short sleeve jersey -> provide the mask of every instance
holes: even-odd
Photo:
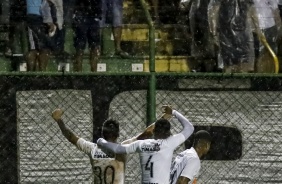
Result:
[[[104,184],[108,183],[117,184],[124,184],[125,166],[124,162],[116,160],[113,155],[108,156],[110,155],[105,154],[102,150],[98,148],[97,144],[87,141],[81,138],[77,141],[76,147],[77,145],[77,148],[85,153],[90,157],[93,173],[94,184]]]
[[[190,180],[189,184],[192,183],[194,178],[196,178],[200,170],[200,160],[194,148],[193,147],[190,149],[188,149],[178,154],[173,162],[171,167],[170,180],[170,184],[176,184],[178,177],[181,176],[185,177],[190,179]]]
[[[140,157],[140,161],[142,173],[142,184],[169,184],[169,176],[172,158],[174,149],[186,140],[183,134],[177,134],[165,139],[150,139],[137,141],[132,144],[126,148],[126,152],[129,153],[138,152]]]

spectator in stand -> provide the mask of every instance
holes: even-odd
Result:
[[[261,56],[263,52],[266,48],[265,47],[260,41],[259,37],[258,33],[259,34],[263,33],[268,43],[276,55],[278,51],[278,45],[277,41],[281,35],[281,21],[277,0],[253,0],[255,10],[252,15],[254,18],[255,31],[254,35],[254,39],[255,55],[257,63],[259,61],[258,60]],[[259,69],[260,71],[265,69],[261,68],[263,69]]]
[[[26,0],[27,8],[27,21],[29,41],[29,51],[26,57],[27,63],[27,71],[35,71],[37,70],[42,71],[46,71],[49,58],[51,45],[51,41],[50,36],[55,32],[56,28],[55,24],[53,22],[51,14],[51,8],[49,4],[52,1],[46,0]],[[38,64],[38,70],[37,67],[37,62]]]
[[[191,5],[190,13],[189,13],[191,36],[192,36],[192,40],[191,55],[195,57],[213,58],[215,54],[214,51],[213,44],[211,44],[211,40],[212,36],[210,33],[209,28],[208,7],[210,0],[192,0]]]
[[[53,21],[58,29],[57,29],[53,38],[53,40],[52,51],[55,56],[62,56],[63,58],[65,53],[64,50],[64,11],[63,0],[50,0],[51,3],[50,4],[52,17]]]
[[[82,66],[83,58],[87,40],[88,40],[88,46],[90,50],[90,63],[91,71],[93,72],[97,71],[97,64],[99,60],[100,54],[100,22],[102,14],[102,0],[77,0],[76,2],[74,14],[73,19],[73,26],[75,34],[74,39],[74,46],[76,50],[74,65],[73,67],[76,72],[82,72]]]
[[[157,24],[174,24],[178,21],[179,15],[178,7],[179,7],[180,0],[162,0],[160,4],[159,1],[160,0],[151,0],[152,7],[153,11],[153,19],[156,25]],[[192,0],[187,0],[190,1]]]
[[[279,10],[280,18],[282,18],[282,0],[278,0],[278,6]]]
[[[159,12],[158,7],[159,9],[158,5],[159,7],[159,0],[151,0],[154,13],[154,20],[157,24],[160,23]]]
[[[55,13],[56,17],[59,16],[63,17],[59,20],[61,21],[57,22],[62,24],[61,29],[58,29],[55,35],[54,36],[54,48],[52,49],[55,56],[56,56],[63,59],[66,59],[71,55],[65,51],[65,46],[64,48],[65,43],[66,27],[70,26],[72,22],[72,16],[74,11],[75,5],[75,0],[61,0],[63,4],[62,5],[63,8],[59,10],[62,11],[63,15]]]
[[[113,35],[114,39],[115,47],[115,55],[119,56],[122,58],[128,58],[130,57],[129,54],[121,49],[121,44],[122,28],[123,8],[123,0],[102,0],[102,14],[101,27],[104,28],[105,28],[107,23],[111,24],[112,28]]]
[[[27,48],[26,44],[27,44],[26,24],[25,20],[26,14],[26,4],[25,0],[14,0],[9,3],[11,3],[10,10],[10,15],[9,38],[8,47],[9,49],[9,53],[6,53],[6,56],[12,56],[11,59],[11,65],[12,71],[16,71],[18,67],[20,55],[21,56],[28,51],[25,49]]]
[[[0,0],[0,22],[1,32],[8,32],[8,29],[10,22],[9,23],[10,17],[10,11],[11,1],[9,0]],[[2,34],[1,36],[1,40],[5,41],[5,46],[4,55],[7,56],[11,56],[11,48],[9,46],[9,41],[8,34]]]
[[[281,56],[282,55],[281,51],[282,45],[282,37],[278,38],[278,42],[277,40],[278,44],[278,55]],[[278,5],[280,17],[281,21],[282,21],[282,0],[278,0]]]
[[[254,72],[254,50],[253,46],[252,23],[248,16],[252,8],[253,4],[252,0],[211,0],[208,11],[210,20],[210,27],[213,38],[218,48],[218,68],[228,73],[239,72]]]

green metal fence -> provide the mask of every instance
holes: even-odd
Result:
[[[51,116],[51,112],[56,108],[61,108],[65,111],[63,118],[67,126],[78,135],[93,142],[97,139],[103,121],[109,117],[118,120],[120,124],[120,132],[119,143],[139,133],[151,122],[148,118],[148,102],[150,76],[144,73],[137,75],[63,75],[57,74],[35,75],[31,74],[7,75],[0,75],[0,92],[1,96],[0,107],[0,126],[1,130],[0,143],[1,150],[0,159],[0,183],[93,183],[91,165],[88,157],[65,139]],[[162,114],[160,109],[163,104],[169,104],[182,113],[193,123],[196,129],[206,129],[211,133],[213,140],[210,152],[202,161],[202,169],[197,183],[281,183],[282,165],[281,127],[282,97],[281,76],[232,75],[200,74],[172,75],[156,74],[156,104],[154,117]],[[140,170],[138,154],[128,155],[125,184],[140,183]],[[171,121],[174,134],[182,129],[179,124],[175,119]],[[174,153],[185,149],[185,145],[181,145]],[[191,145],[192,138],[186,142],[186,146]]]

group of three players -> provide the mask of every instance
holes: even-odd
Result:
[[[94,183],[103,183],[124,184],[125,172],[126,155],[130,153],[138,152],[139,154],[142,173],[142,184],[181,184],[196,183],[196,178],[200,169],[200,158],[208,152],[211,144],[211,136],[207,131],[201,130],[195,133],[195,137],[193,147],[178,154],[172,163],[174,150],[188,138],[194,131],[193,125],[182,114],[168,106],[163,106],[163,111],[164,113],[161,118],[151,125],[142,133],[134,137],[119,144],[117,144],[117,139],[119,135],[119,124],[113,120],[108,120],[104,122],[102,130],[103,138],[98,139],[96,143],[90,142],[83,139],[74,134],[71,130],[67,128],[62,120],[63,111],[59,108],[52,112],[52,118],[56,121],[65,137],[80,150],[87,154],[90,158],[93,170],[94,179]],[[172,135],[170,129],[171,126],[169,120],[172,116],[176,117],[183,127],[182,131],[178,134]]]

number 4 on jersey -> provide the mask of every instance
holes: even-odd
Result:
[[[145,166],[145,170],[150,171],[150,177],[153,177],[153,162],[151,162],[152,156],[152,154],[148,159],[148,161],[147,161]]]

